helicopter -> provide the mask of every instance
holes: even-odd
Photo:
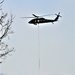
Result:
[[[32,24],[34,24],[35,25],[43,23],[47,23],[52,22],[50,23],[54,24],[54,22],[58,21],[59,17],[63,17],[61,16],[60,15],[60,11],[58,14],[54,14],[56,15],[55,19],[47,19],[42,17],[45,16],[49,16],[50,14],[49,15],[37,16],[35,14],[31,14],[35,17],[21,17],[24,18],[34,18],[32,19],[27,23]]]

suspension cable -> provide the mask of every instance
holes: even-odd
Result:
[[[39,67],[39,75],[40,75],[40,41],[39,30],[39,23],[38,25],[38,52],[39,58],[38,59],[39,63],[38,61]]]

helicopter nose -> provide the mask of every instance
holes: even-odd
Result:
[[[31,21],[27,22],[30,23],[30,22]]]
[[[27,22],[30,23],[31,23],[31,21]]]

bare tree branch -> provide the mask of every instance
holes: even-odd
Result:
[[[13,21],[13,15],[11,15],[10,20],[6,20],[8,21],[3,25],[3,21],[5,17],[6,19],[7,14],[8,13],[4,14],[1,18],[1,23],[2,27],[1,31],[5,31],[4,32],[0,38],[0,41],[8,35],[9,34],[14,32],[12,31],[10,31],[11,25]],[[4,29],[3,30],[3,28],[4,28]]]
[[[0,38],[0,52],[1,50],[0,57],[1,59],[5,59],[7,56],[7,54],[8,56],[10,52],[14,51],[14,48],[10,49],[9,49],[8,45],[1,41],[4,39],[4,38],[8,36],[8,35],[13,33],[13,31],[11,31],[11,26],[14,18],[12,14],[10,15],[10,19],[6,19],[7,17],[7,12],[5,15],[3,12],[0,18],[0,24],[1,26],[0,31],[1,35]],[[2,63],[1,61],[0,63]]]
[[[14,48],[10,49],[8,45],[4,43],[6,42],[3,42],[3,39],[8,36],[8,35],[13,33],[13,31],[11,31],[11,26],[14,18],[12,14],[10,15],[10,19],[7,18],[8,14],[6,13],[1,12],[3,13],[0,15],[0,59],[4,59],[3,60],[8,56],[6,55],[11,55],[8,53],[12,53],[10,52],[14,51]],[[2,10],[2,7],[1,9],[2,6],[2,2],[3,4],[4,0],[0,0],[0,10]],[[0,61],[1,64],[3,61]]]
[[[8,45],[4,43],[0,44],[0,51],[8,49]]]
[[[5,1],[3,0],[2,1],[0,0],[1,1],[0,4],[1,4]]]
[[[1,5],[4,1],[5,0],[0,0],[0,10],[2,10],[1,6],[2,8],[2,5]]]
[[[0,53],[0,58],[4,57],[11,52],[14,51],[14,48],[12,49],[9,50],[9,49],[3,53],[1,55]]]

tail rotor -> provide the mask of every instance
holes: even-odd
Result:
[[[57,16],[62,17],[60,14],[60,11],[58,14],[54,14]]]

